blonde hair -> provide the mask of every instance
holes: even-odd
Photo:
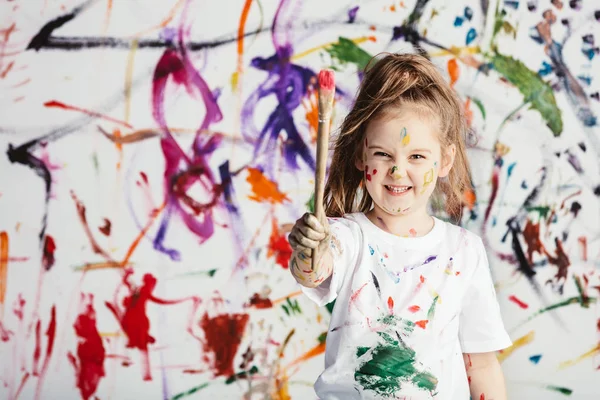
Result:
[[[379,60],[375,56],[365,69],[365,75],[352,108],[342,124],[334,146],[334,150],[324,194],[326,216],[340,217],[347,213],[359,211],[366,212],[372,208],[372,200],[367,191],[362,189],[364,175],[356,166],[356,160],[360,159],[367,125],[372,120],[402,105],[413,105],[435,117],[439,123],[442,154],[453,143],[456,147],[454,163],[447,178],[437,180],[436,195],[445,197],[445,210],[452,220],[460,219],[463,205],[462,199],[464,192],[471,189],[470,180],[470,171],[465,149],[466,123],[461,102],[435,66],[423,56],[412,54],[387,54]],[[374,60],[375,64],[369,67]]]

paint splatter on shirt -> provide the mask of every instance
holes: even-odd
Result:
[[[480,238],[471,232],[436,219],[432,230],[422,237],[399,237],[389,233],[374,224],[361,212],[330,220],[332,239],[338,251],[334,253],[334,274],[325,283],[314,289],[303,288],[305,294],[319,305],[325,305],[336,299],[328,334],[324,370],[315,384],[316,394],[323,399],[392,399],[402,395],[408,398],[469,399],[469,387],[461,353],[496,351],[512,345],[502,321],[484,247]]]

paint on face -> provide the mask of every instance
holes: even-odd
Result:
[[[368,181],[371,181],[371,174],[369,174],[369,169],[368,165],[366,166],[365,167],[365,176]]]
[[[412,237],[416,237],[417,235],[417,231],[413,228],[412,227],[409,231],[409,236]]]
[[[390,176],[395,180],[399,180],[403,178],[403,176],[398,172],[399,168],[398,167],[394,165],[391,169],[390,172]]]
[[[355,380],[366,390],[371,390],[382,396],[389,396],[400,391],[403,382],[410,382],[419,388],[432,392],[437,388],[438,379],[427,371],[419,371],[416,364],[415,351],[407,346],[404,342],[395,340],[387,333],[382,332],[378,334],[383,338],[384,342],[371,349],[363,347],[359,348],[356,353],[357,357],[370,356],[370,360],[362,364],[356,371],[354,375]]]
[[[407,130],[405,126],[404,128],[402,128],[400,135],[400,139],[403,146],[407,146],[410,142],[410,136],[407,132]]]
[[[433,182],[434,174],[434,169],[432,168],[426,172],[424,176],[424,180],[423,187],[421,193],[422,194],[426,191],[428,186]]]

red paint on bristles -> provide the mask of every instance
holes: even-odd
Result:
[[[330,69],[324,69],[319,72],[318,79],[319,86],[321,89],[328,90],[334,90],[335,86],[335,78],[334,71]]]

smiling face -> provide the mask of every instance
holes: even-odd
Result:
[[[364,172],[366,189],[373,200],[376,214],[394,216],[411,214],[416,215],[422,214],[426,216],[427,202],[435,188],[438,177],[447,176],[451,168],[454,151],[449,149],[447,157],[442,158],[442,150],[440,145],[437,120],[434,116],[430,116],[411,105],[403,105],[398,112],[385,114],[367,124],[362,160],[357,160],[357,167]]]

